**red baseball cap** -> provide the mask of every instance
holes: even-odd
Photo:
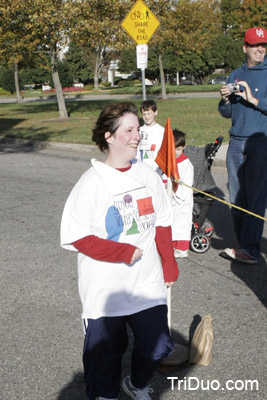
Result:
[[[244,43],[247,43],[251,45],[259,44],[263,43],[267,43],[267,30],[261,27],[254,27],[247,30],[244,37]]]

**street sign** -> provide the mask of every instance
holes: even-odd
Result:
[[[140,44],[136,46],[137,64],[137,68],[139,69],[143,69],[147,68],[148,54],[148,45],[146,44]]]
[[[138,44],[147,44],[158,27],[160,23],[156,16],[153,13],[146,5],[142,0],[138,0],[131,9],[127,16],[123,20],[121,25],[134,40]]]

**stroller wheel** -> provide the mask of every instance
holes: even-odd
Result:
[[[205,234],[206,236],[211,237],[213,235],[214,231],[214,227],[212,223],[210,222],[205,221],[202,226],[201,228],[201,232]]]
[[[210,245],[210,241],[208,236],[202,233],[197,233],[192,236],[190,243],[190,247],[193,252],[200,253],[204,253],[209,250]]]

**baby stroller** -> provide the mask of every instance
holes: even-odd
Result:
[[[194,167],[194,187],[209,194],[213,194],[212,190],[216,187],[216,185],[211,173],[211,167],[215,156],[223,141],[223,136],[219,136],[214,143],[208,143],[205,147],[189,146],[185,147],[185,154],[187,155]],[[214,231],[214,227],[210,222],[206,221],[207,214],[211,205],[214,200],[212,198],[196,192],[194,195],[193,218],[190,248],[193,252],[200,253],[205,253],[210,247],[210,239]]]

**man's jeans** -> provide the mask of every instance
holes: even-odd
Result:
[[[227,156],[227,164],[229,188],[230,199],[231,203],[241,207],[259,215],[264,216],[266,207],[267,189],[267,137],[262,134],[256,134],[245,140],[240,140],[232,138],[230,140]],[[260,254],[260,247],[264,224],[263,220],[232,207],[232,214],[235,232],[239,243],[239,247],[244,250],[253,257],[258,258]]]

